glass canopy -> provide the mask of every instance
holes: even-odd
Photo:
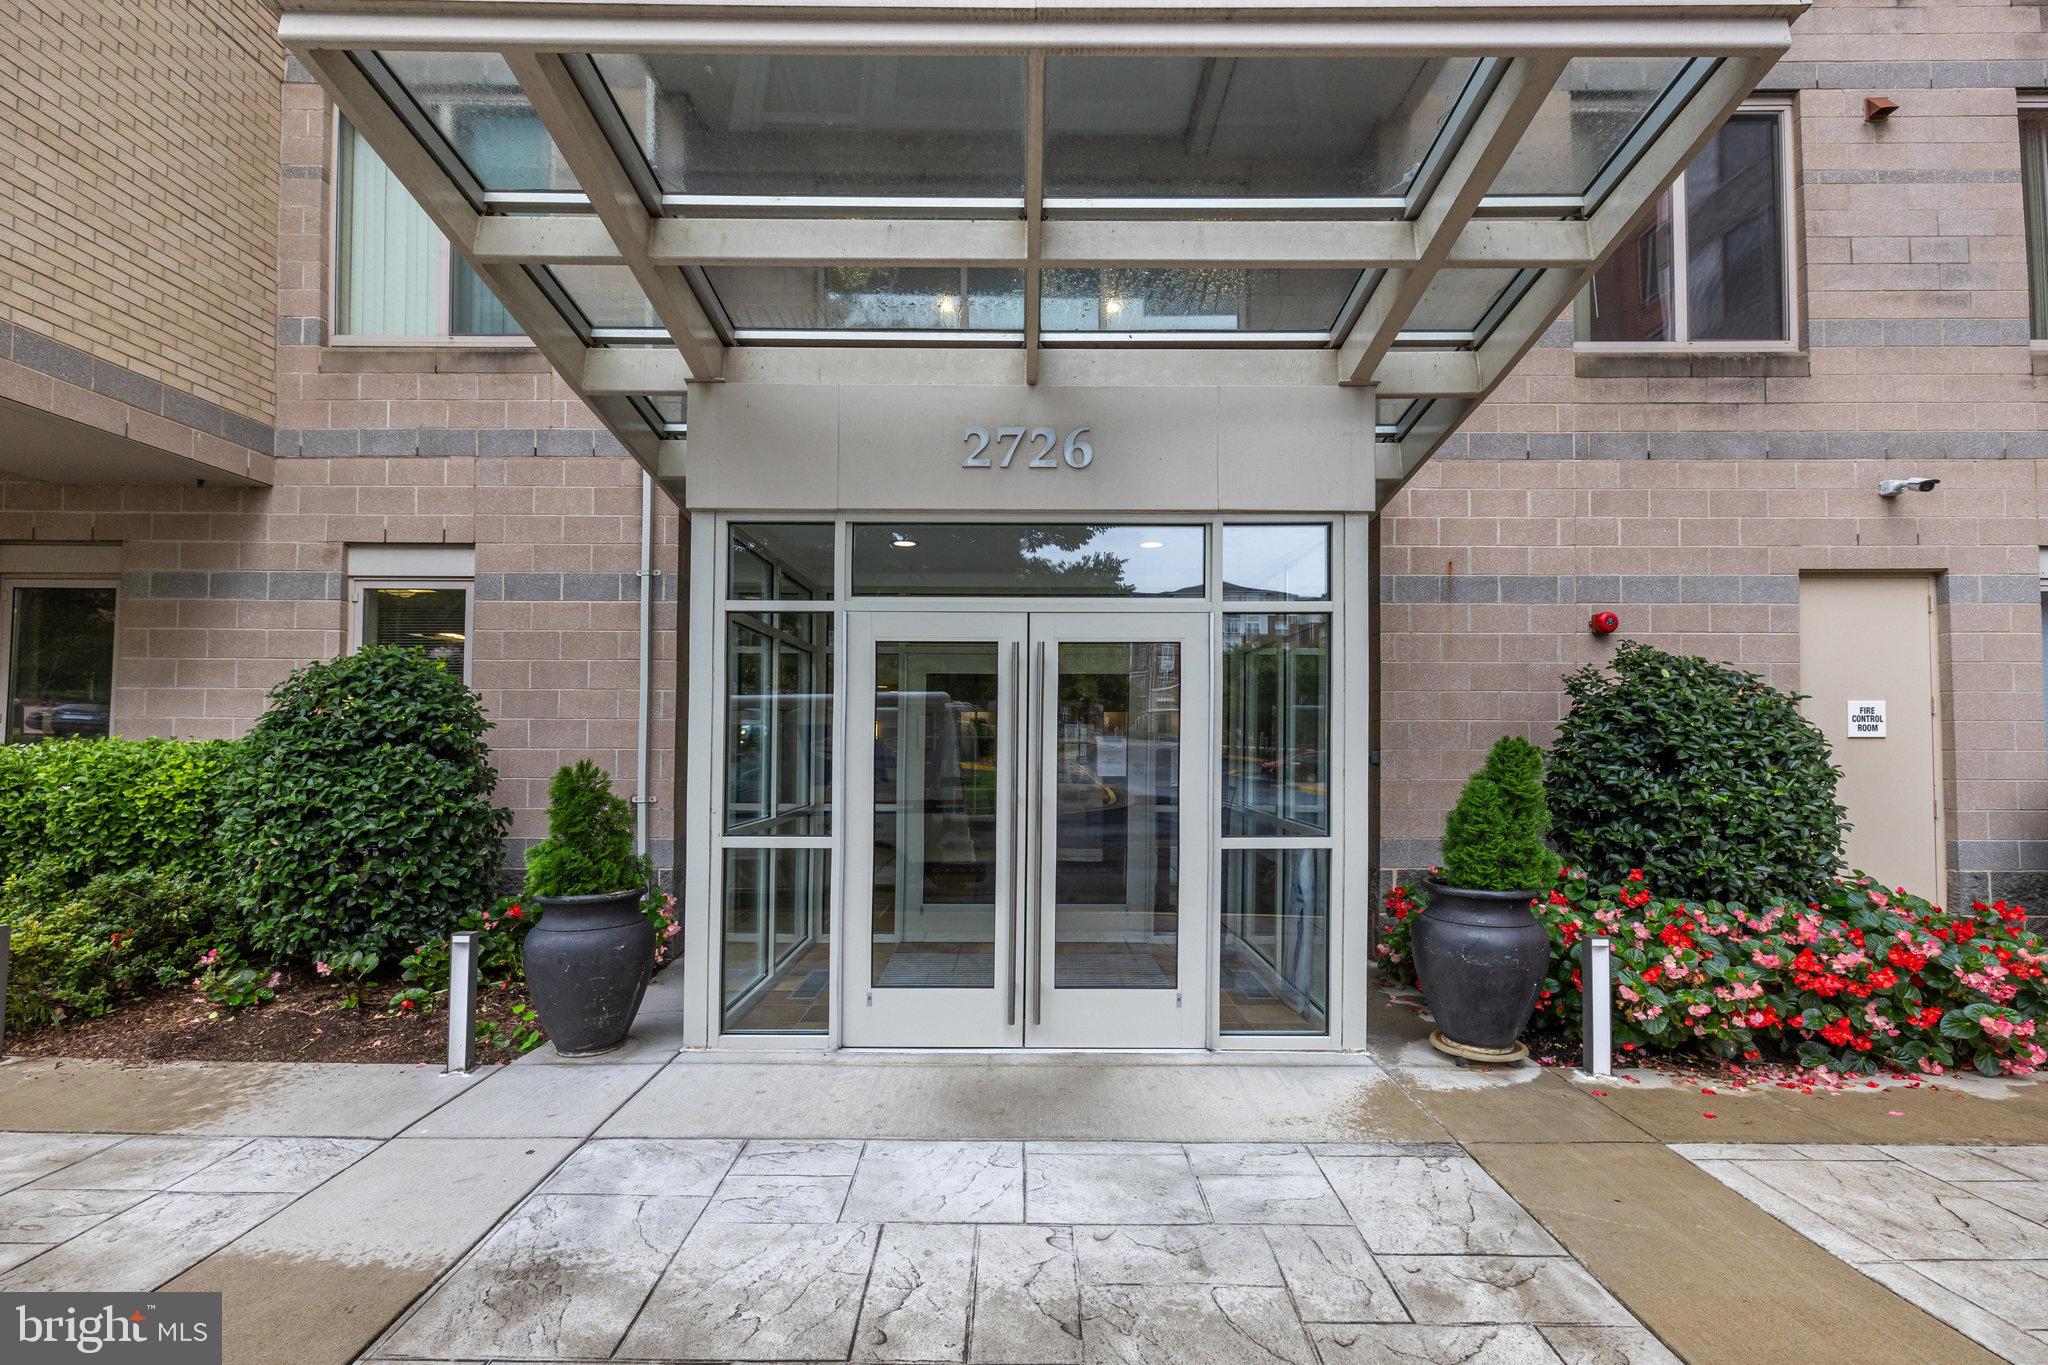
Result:
[[[679,11],[622,0],[598,16],[516,0],[424,0],[403,10],[288,0],[280,34],[549,358],[636,451],[685,431],[680,396],[689,381],[721,378],[732,347],[975,347],[991,382],[1037,382],[1044,354],[1092,347],[1087,374],[1115,379],[1121,349],[1199,353],[1219,380],[1232,347],[1304,352],[1293,372],[1381,390],[1377,439],[1401,445],[1404,471],[1458,425],[1574,296],[1639,215],[1783,52],[1802,0],[1637,0],[1625,25],[1531,3],[1509,19],[1481,0],[1444,0],[1429,8],[1314,0],[1247,21],[1241,6],[1200,0],[1141,10],[1018,10],[952,1],[816,0],[800,16],[770,5]],[[1135,384],[1180,372],[1156,358],[1128,364]]]

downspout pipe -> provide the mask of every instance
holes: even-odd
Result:
[[[643,470],[641,488],[640,562],[637,576],[639,581],[638,700],[636,747],[636,779],[634,799],[636,852],[645,857],[649,852],[649,809],[652,803],[649,787],[651,719],[652,607],[656,573],[653,566],[654,486],[652,474]]]

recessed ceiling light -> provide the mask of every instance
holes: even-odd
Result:
[[[902,549],[915,548],[918,542],[900,533],[895,533],[892,537],[892,545],[896,548]]]
[[[1164,543],[1158,540],[1147,540],[1140,543],[1139,548],[1147,550],[1154,550],[1162,548]]]

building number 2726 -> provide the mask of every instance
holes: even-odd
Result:
[[[1021,450],[1029,456],[1025,467],[1039,469],[1056,469],[1063,461],[1066,466],[1077,470],[1086,468],[1092,463],[1094,450],[1085,438],[1090,428],[1080,426],[1067,433],[1062,444],[1057,432],[1049,427],[1000,426],[993,429],[977,426],[966,428],[963,439],[971,447],[962,462],[965,468],[1010,468]],[[998,449],[992,458],[991,447]]]

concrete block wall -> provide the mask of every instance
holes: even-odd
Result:
[[[0,318],[24,337],[70,348],[111,369],[113,385],[83,384],[127,403],[154,383],[171,393],[141,404],[151,413],[220,436],[219,411],[268,427],[274,410],[278,183],[272,162],[279,135],[278,83],[284,65],[272,5],[256,0],[12,0],[0,12],[0,220]]]
[[[1789,689],[1799,687],[1798,576],[1833,569],[1937,574],[1950,895],[2011,895],[2048,909],[2048,734],[2044,734],[2039,570],[2048,446],[2042,347],[2031,345],[2018,124],[2021,94],[2048,90],[2044,9],[1997,0],[1910,0],[1882,6],[1823,0],[1796,24],[1794,49],[1763,89],[1793,98],[1801,327],[1789,352],[1603,355],[1575,347],[1566,317],[1388,509],[1381,531],[1381,867],[1392,878],[1435,860],[1443,815],[1495,736],[1514,732],[1545,743],[1563,713],[1562,674],[1608,653],[1585,629],[1593,609],[1616,609],[1627,637],[1731,661]],[[1939,491],[1887,504],[1875,495],[1877,480],[1911,473],[1941,476]],[[1866,95],[1898,101],[1890,121],[1863,122]]]

